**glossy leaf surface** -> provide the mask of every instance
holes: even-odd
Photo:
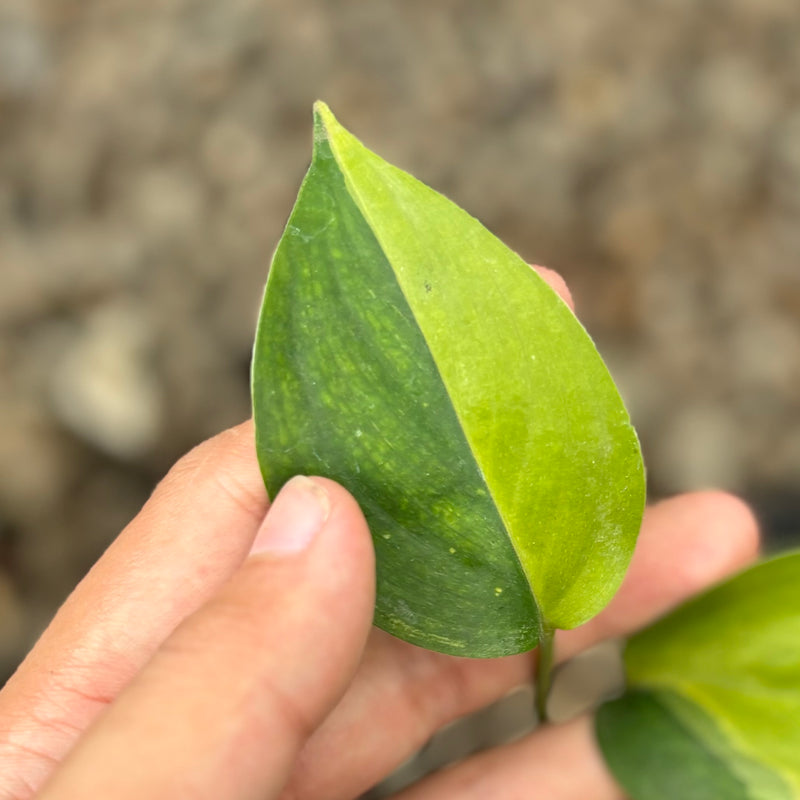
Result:
[[[378,566],[377,624],[396,635],[429,648],[463,655],[494,656],[527,650],[536,644],[540,621],[568,629],[590,618],[608,602],[622,579],[636,539],[644,501],[643,471],[638,443],[616,389],[591,340],[565,304],[534,271],[475,220],[451,202],[366,149],[320,104],[316,105],[313,161],[271,265],[254,351],[253,398],[259,460],[271,495],[295,473],[321,474],[341,482],[359,501],[373,532]]]
[[[624,655],[631,693],[601,708],[597,725],[599,741],[609,764],[634,800],[665,800],[669,797],[727,797],[749,800],[786,800],[800,797],[800,559],[800,552],[763,562],[687,604],[631,639]],[[726,781],[729,788],[716,794],[670,793],[669,785],[690,786],[702,771],[709,787]],[[668,780],[652,780],[655,763]]]

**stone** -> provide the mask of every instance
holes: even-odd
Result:
[[[66,428],[103,452],[122,460],[136,459],[150,450],[157,441],[163,425],[163,399],[159,383],[152,366],[150,325],[143,310],[133,305],[112,303],[95,310],[54,369],[50,390],[51,401],[55,415]]]

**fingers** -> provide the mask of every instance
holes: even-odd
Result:
[[[282,489],[258,534],[252,552],[236,575],[203,607],[183,622],[80,742],[43,791],[41,798],[186,798],[218,800],[277,797],[300,746],[340,697],[358,664],[371,622],[374,603],[374,571],[372,541],[356,502],[337,484],[323,479],[295,478]]]
[[[345,696],[329,717],[310,739],[299,755],[287,789],[286,800],[351,800],[376,784],[412,755],[439,729],[449,721],[489,704],[510,689],[530,679],[533,662],[529,654],[499,659],[469,659],[447,656],[414,646],[374,629],[370,637],[361,667]]]
[[[562,276],[557,272],[544,266],[533,265],[533,269],[540,275],[573,311],[575,310],[574,302],[570,291]]]
[[[0,694],[0,797],[29,797],[99,711],[127,684],[178,623],[208,600],[242,563],[269,505],[255,457],[253,425],[248,421],[198,446],[174,466],[142,510],[73,592],[27,659]]]
[[[347,695],[303,750],[290,782],[292,800],[346,800],[373,786],[421,747],[434,732],[453,719],[476,710],[506,694],[512,687],[531,680],[533,665],[529,654],[501,659],[477,660],[450,657],[422,650],[375,631],[369,644],[363,665]],[[557,654],[561,659],[608,637],[628,634],[704,587],[746,564],[756,554],[758,537],[753,516],[743,503],[723,493],[706,492],[681,496],[653,506],[647,510],[633,562],[619,594],[605,611],[581,629],[558,633]],[[392,724],[375,726],[375,710]],[[346,760],[337,755],[344,750],[349,754]]]
[[[594,739],[591,720],[582,718],[566,724],[539,730],[516,743],[485,751],[452,768],[441,771],[412,788],[395,796],[395,800],[482,800],[486,798],[518,798],[541,797],[550,800],[623,800],[623,795],[607,771]]]

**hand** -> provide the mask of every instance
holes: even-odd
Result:
[[[370,629],[373,603],[373,554],[367,526],[353,498],[337,484],[320,478],[293,480],[281,491],[270,510],[254,455],[252,423],[245,423],[199,446],[176,464],[141,511],[83,580],[0,695],[0,800],[26,798],[41,790],[41,798],[141,798],[350,800],[392,771],[447,722],[490,703],[531,678],[530,654],[491,660],[462,659],[429,652]],[[742,503],[720,493],[699,493],[667,501],[649,509],[629,575],[612,604],[592,622],[557,639],[558,657],[565,658],[605,638],[627,634],[693,593],[753,559],[757,548],[756,525]],[[532,786],[546,800],[621,798],[595,750],[587,718],[535,732],[520,742],[480,754],[401,793],[402,800],[528,797]],[[563,284],[547,271],[544,275],[564,293]]]

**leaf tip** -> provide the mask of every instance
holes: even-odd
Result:
[[[321,100],[316,100],[313,106],[314,128],[314,143],[323,142],[328,140],[333,127],[338,124],[332,112],[325,102]]]

